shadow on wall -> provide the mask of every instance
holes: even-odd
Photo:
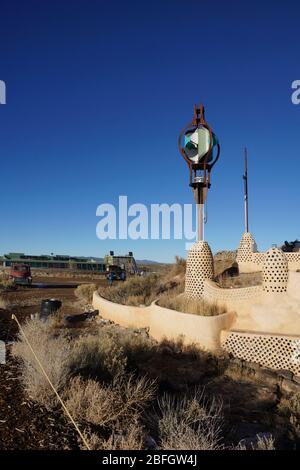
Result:
[[[179,336],[184,339],[185,344],[197,344],[202,348],[211,351],[218,350],[221,345],[221,331],[229,329],[233,323],[236,314],[230,312],[216,316],[209,317],[183,313],[161,307],[153,303],[147,307],[137,307],[118,304],[112,302],[105,299],[95,292],[93,298],[93,304],[94,308],[99,310],[102,317],[111,320],[120,325],[125,327],[144,328],[149,328],[149,334],[155,339],[159,341],[165,338],[175,341]]]

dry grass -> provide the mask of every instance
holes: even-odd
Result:
[[[168,267],[165,271],[161,273],[161,282],[163,287],[162,291],[173,289],[175,287],[180,288],[182,293],[184,290],[185,277],[186,269],[186,260],[176,255],[175,259],[175,263]]]
[[[86,335],[81,337],[77,340],[74,343],[70,357],[69,365],[71,372],[87,376],[95,376],[100,377],[104,380],[109,380],[115,377],[123,375],[125,372],[127,361],[121,345],[116,340],[116,336],[110,333],[114,330],[105,327],[100,329],[97,335]]]
[[[3,290],[11,289],[14,285],[13,281],[9,279],[4,278],[0,278],[0,291]]]
[[[166,394],[158,400],[158,406],[159,410],[155,419],[157,419],[160,444],[160,449],[165,450],[218,450],[222,448],[221,443],[222,407],[221,403],[214,400],[210,402],[205,398],[202,392],[196,390],[193,396],[185,395],[181,398],[174,397]]]
[[[150,305],[153,300],[157,297],[160,287],[159,277],[156,275],[147,275],[140,277],[134,277],[130,278],[124,282],[115,284],[110,288],[100,288],[99,291],[100,295],[113,302],[125,305]]]
[[[68,382],[69,374],[69,363],[70,345],[64,336],[60,336],[56,337],[53,333],[51,323],[49,322],[41,322],[38,318],[27,322],[23,327],[25,334],[43,366],[50,379],[58,391],[62,391]],[[42,373],[32,353],[24,339],[23,335],[20,332],[18,341],[13,346],[13,354],[21,360],[23,364],[21,375],[21,379],[25,389],[29,396],[35,401],[43,405],[49,409],[56,405],[56,399],[46,379]]]
[[[234,251],[221,251],[223,252],[219,252],[214,255],[214,268],[215,276],[219,276],[220,275],[225,271],[229,269],[234,265],[236,258],[236,252]]]
[[[108,438],[104,438],[95,433],[91,432],[85,432],[85,437],[88,443],[91,450],[143,450],[144,448],[145,436],[146,438],[144,429],[140,423],[138,416],[132,415],[130,422],[124,430],[120,430],[118,427],[112,429],[110,436]],[[86,449],[81,445],[82,450]]]
[[[162,307],[178,311],[179,312],[197,315],[202,316],[216,316],[221,314],[226,313],[226,308],[215,303],[209,303],[203,300],[193,299],[188,298],[184,294],[176,295],[176,291],[172,292],[168,292],[162,295],[159,299],[159,305]]]
[[[149,305],[163,293],[168,291],[172,291],[175,287],[179,292],[183,292],[184,288],[184,282],[186,266],[186,260],[177,256],[175,257],[175,263],[170,266],[166,266],[161,270],[159,274],[152,274],[139,277],[133,277],[122,283],[115,283],[110,289],[104,288],[99,288],[100,295],[113,302],[125,305],[140,306]]]
[[[28,321],[23,327],[25,333],[36,354],[57,390],[62,391],[66,388],[71,377],[78,375],[85,377],[91,377],[108,382],[126,375],[127,356],[131,361],[137,352],[151,347],[152,342],[131,330],[127,330],[109,326],[96,329],[94,334],[86,334],[70,341],[62,331],[56,329],[56,318],[43,322],[38,319]],[[28,395],[35,401],[45,406],[49,409],[56,405],[55,397],[46,379],[40,369],[22,334],[20,333],[18,342],[13,345],[13,354],[22,361],[22,368],[21,379]]]
[[[225,274],[218,277],[217,280],[218,285],[222,288],[240,288],[261,285],[262,283],[262,274],[263,273],[260,272],[256,273],[241,274],[238,276],[232,277]]]
[[[129,279],[122,284],[118,283],[110,288],[99,288],[100,295],[110,301],[124,305],[140,306],[145,305],[149,305],[158,298],[160,306],[181,312],[204,316],[214,316],[227,312],[224,307],[198,300],[189,299],[182,295],[184,290],[184,281],[186,265],[186,261],[180,257],[176,257],[176,262],[171,268],[159,276],[155,275],[151,275],[143,277],[134,277]]]
[[[97,286],[94,284],[82,284],[76,288],[74,292],[76,296],[79,300],[82,300],[90,304],[92,303],[93,295],[93,293],[97,290]]]
[[[141,358],[150,357],[154,353],[158,346],[153,339],[149,337],[146,329],[140,329],[122,328],[115,325],[100,326],[95,330],[93,335],[86,335],[82,337],[76,342],[73,352],[73,362],[76,368],[77,373],[87,376],[95,376],[110,380],[116,377],[124,374],[128,371],[136,371]]]
[[[0,297],[0,309],[7,309],[8,305],[8,302],[4,299]]]
[[[208,399],[198,390],[191,394],[188,389],[200,383],[207,386],[223,373],[222,366],[226,363],[227,359],[204,352],[195,347],[184,345],[183,341],[170,342],[166,340],[158,343],[147,336],[147,332],[121,328],[114,325],[97,327],[91,332],[78,336],[69,331],[56,330],[54,321],[32,320],[24,325],[25,333],[54,384],[64,398],[68,408],[83,430],[92,449],[115,450],[137,450],[145,447],[145,436],[152,434],[162,450],[186,450],[222,449],[221,435],[222,415],[222,403],[212,398]],[[26,391],[32,399],[50,409],[57,405],[54,394],[41,373],[24,339],[20,336],[20,341],[13,346],[13,353],[22,360],[21,378]],[[272,449],[272,441],[263,439],[256,447],[260,449]],[[294,414],[299,411],[299,401],[287,404]],[[221,389],[217,381],[215,386],[211,385],[210,398]],[[173,390],[174,395],[167,394],[159,395],[167,387],[167,391]],[[241,392],[237,390],[237,398]]]
[[[281,414],[288,417],[293,430],[298,439],[300,438],[300,393],[296,393],[289,398],[283,398],[278,405],[278,409]]]
[[[278,406],[279,411],[283,414],[291,416],[291,415],[295,415],[299,417],[300,417],[300,393],[299,393],[292,395],[290,398],[282,399]]]
[[[115,429],[118,426],[125,429],[130,424],[132,424],[132,417],[136,418],[145,408],[148,403],[153,400],[155,393],[155,387],[154,383],[144,378],[134,379],[132,375],[128,375],[123,377],[119,377],[112,381],[110,385],[105,385],[90,379],[86,381],[79,377],[72,378],[67,394],[67,399],[66,403],[68,408],[71,413],[77,420],[105,428],[111,428]]]
[[[266,438],[268,437],[257,436],[257,444],[255,448],[252,449],[255,450],[275,450],[274,441],[274,440],[273,436]]]
[[[178,256],[175,257],[175,262],[172,266],[171,270],[170,271],[170,275],[173,276],[183,275],[184,277],[186,270],[186,261],[185,259]]]
[[[254,450],[263,451],[267,450],[267,451],[271,450],[275,450],[275,446],[274,444],[275,442],[273,436],[267,436],[269,437],[264,436],[256,435],[256,442],[254,445],[252,442],[250,449],[246,447],[246,445],[242,443],[239,443],[235,448],[234,446],[233,450]]]

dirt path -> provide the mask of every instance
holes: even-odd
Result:
[[[6,341],[10,341],[14,340],[18,330],[15,322],[10,319],[13,312],[22,324],[31,314],[35,314],[39,312],[42,299],[55,298],[62,301],[62,314],[66,314],[78,313],[82,312],[82,307],[79,305],[78,300],[74,293],[74,288],[39,288],[20,287],[15,291],[3,292],[1,295],[2,303],[0,303],[0,340]],[[43,283],[64,284],[73,284],[74,280],[57,277],[35,277],[33,282]],[[90,281],[97,285],[106,285],[106,280],[97,278],[96,280]],[[86,283],[89,279],[80,277],[75,280],[76,283]]]
[[[12,312],[16,315],[20,322],[24,322],[31,314],[35,314],[39,312],[40,306],[42,299],[52,298],[56,298],[62,301],[62,310],[65,314],[72,313],[79,313],[81,309],[74,294],[74,289],[67,288],[65,289],[42,289],[18,288],[18,290],[10,292],[6,292],[2,294],[3,305],[5,308],[0,309],[0,339],[4,341],[10,341],[14,340],[18,331],[17,325],[11,318]]]

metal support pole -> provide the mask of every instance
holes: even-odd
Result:
[[[198,220],[197,227],[198,241],[203,241],[204,239],[204,196],[205,188],[199,185],[194,190],[194,194],[195,200],[197,207],[197,214]]]
[[[244,207],[245,227],[245,231],[248,232],[249,232],[249,221],[248,202],[248,161],[247,148],[245,148],[245,172],[243,176],[244,182]]]
[[[204,239],[204,219],[203,214],[204,210],[204,206],[203,204],[199,204],[197,205],[198,213],[198,241],[203,241]]]

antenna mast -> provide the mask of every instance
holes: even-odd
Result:
[[[248,201],[248,155],[247,148],[245,148],[244,151],[245,172],[243,176],[244,182],[244,206],[245,224],[245,232],[249,232],[249,220]]]

